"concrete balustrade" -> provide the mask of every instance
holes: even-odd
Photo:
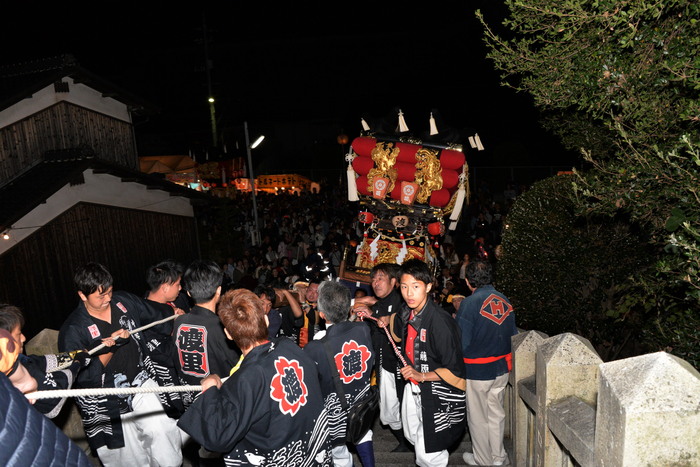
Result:
[[[700,373],[684,360],[664,352],[649,354],[602,364],[600,368],[600,388],[596,421],[596,433],[595,444],[596,466],[615,467],[651,466],[658,467],[700,466]]]
[[[529,442],[535,438],[527,435],[534,432],[534,410],[531,406],[536,406],[536,391],[534,386],[536,369],[536,358],[538,346],[549,336],[538,331],[528,331],[520,333],[512,338],[513,368],[510,377],[510,383],[512,387],[512,400],[510,405],[512,415],[510,422],[514,454],[514,465],[526,465],[530,453],[535,452]],[[529,387],[527,382],[533,383]]]
[[[663,352],[603,363],[590,342],[583,337],[568,333],[550,337],[536,331],[527,331],[513,337],[513,370],[511,374],[512,396],[509,413],[513,439],[512,465],[520,467],[557,467],[561,466],[634,467],[700,466],[700,373],[684,360]]]
[[[571,333],[565,333],[547,339],[540,344],[536,359],[536,379],[537,407],[535,433],[535,465],[539,467],[564,465],[567,455],[552,432],[548,423],[549,413],[547,408],[570,397],[575,397],[595,407],[598,382],[598,367],[602,361],[588,340]]]

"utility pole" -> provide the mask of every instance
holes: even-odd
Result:
[[[253,236],[253,245],[260,245],[261,239],[259,228],[259,223],[257,203],[256,194],[255,177],[253,172],[253,168],[251,152],[251,145],[249,137],[247,120],[244,124],[245,141],[248,161],[248,173],[250,181],[252,194],[254,221],[255,222]]]

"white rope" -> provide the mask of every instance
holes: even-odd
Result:
[[[203,386],[199,385],[186,385],[184,386],[169,386],[147,387],[108,388],[90,388],[38,391],[24,394],[29,399],[44,399],[91,396],[108,395],[123,395],[143,393],[182,392],[201,392]]]
[[[137,328],[129,332],[132,334],[145,330],[149,328],[166,322],[172,320],[176,318],[181,315],[173,314],[173,315],[163,319],[156,321],[150,323],[141,327]],[[69,368],[73,361],[69,361],[61,365],[56,368],[47,372],[54,372]],[[107,346],[103,343],[88,351],[88,355],[92,355]]]
[[[166,392],[170,393],[177,392],[202,392],[202,385],[182,385],[180,386],[160,386],[138,387],[110,388],[91,388],[69,389],[49,390],[37,391],[25,394],[26,398],[34,400],[43,399],[92,396],[107,395],[125,395],[143,393],[159,393]],[[229,377],[221,378],[222,383],[226,381]]]

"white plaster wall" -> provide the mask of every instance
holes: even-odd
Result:
[[[10,230],[10,240],[0,239],[0,255],[64,212],[80,202],[86,202],[111,206],[168,214],[193,217],[194,213],[189,199],[184,197],[172,196],[166,191],[149,189],[144,185],[133,182],[123,182],[117,177],[107,174],[94,174],[91,168],[84,172],[85,184],[71,186],[67,184],[28,214],[14,224]]]
[[[34,94],[31,98],[25,99],[5,109],[0,112],[0,128],[4,128],[41,111],[57,103],[65,101],[126,122],[131,124],[131,116],[126,105],[112,98],[103,97],[101,93],[83,84],[76,84],[72,78],[67,76],[62,79],[69,84],[69,93],[55,93],[53,83]]]

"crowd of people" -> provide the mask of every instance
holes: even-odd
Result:
[[[357,217],[362,207],[348,201],[341,184],[323,186],[319,193],[304,193],[300,195],[283,195],[259,194],[257,203],[259,228],[261,241],[254,244],[255,218],[250,197],[239,199],[233,211],[231,224],[237,231],[242,241],[220,261],[226,273],[224,288],[247,288],[251,290],[260,285],[276,288],[292,288],[296,281],[304,281],[329,275],[337,277],[346,249],[351,255],[354,247],[361,243],[366,227]],[[505,220],[515,198],[527,188],[510,182],[502,192],[497,192],[483,181],[472,193],[471,200],[465,207],[455,230],[447,230],[439,240],[436,250],[440,272],[436,274],[434,294],[446,299],[453,295],[465,295],[470,292],[463,283],[465,269],[470,260],[497,261],[503,232],[507,227]],[[217,225],[213,220],[206,225]]]
[[[506,297],[494,288],[493,272],[505,216],[498,204],[479,197],[467,209],[461,228],[447,234],[439,247],[439,275],[422,260],[412,259],[401,264],[381,263],[372,269],[368,286],[351,288],[336,276],[345,246],[361,239],[363,225],[334,189],[326,193],[278,198],[265,203],[261,244],[248,243],[240,256],[231,256],[224,262],[196,260],[186,266],[166,259],[146,271],[148,289],[144,295],[116,289],[110,272],[98,261],[79,266],[73,274],[78,304],[58,332],[59,355],[39,356],[23,355],[23,313],[12,305],[0,305],[0,354],[4,376],[22,393],[60,388],[142,388],[139,392],[111,395],[107,392],[75,398],[90,447],[103,465],[183,465],[183,450],[194,445],[200,465],[353,465],[353,451],[365,467],[375,466],[372,429],[348,443],[348,409],[363,399],[373,384],[379,387],[379,421],[397,437],[396,451],[414,452],[417,466],[446,466],[451,452],[468,429],[474,451],[462,453],[467,465],[504,465],[509,462],[503,444],[503,395],[510,369],[510,338],[517,333],[514,312]],[[38,399],[33,407],[49,419],[59,412],[65,399]],[[167,391],[167,387],[197,385],[201,390]],[[244,230],[250,221],[244,209],[239,223]],[[72,451],[79,466],[87,459]]]

